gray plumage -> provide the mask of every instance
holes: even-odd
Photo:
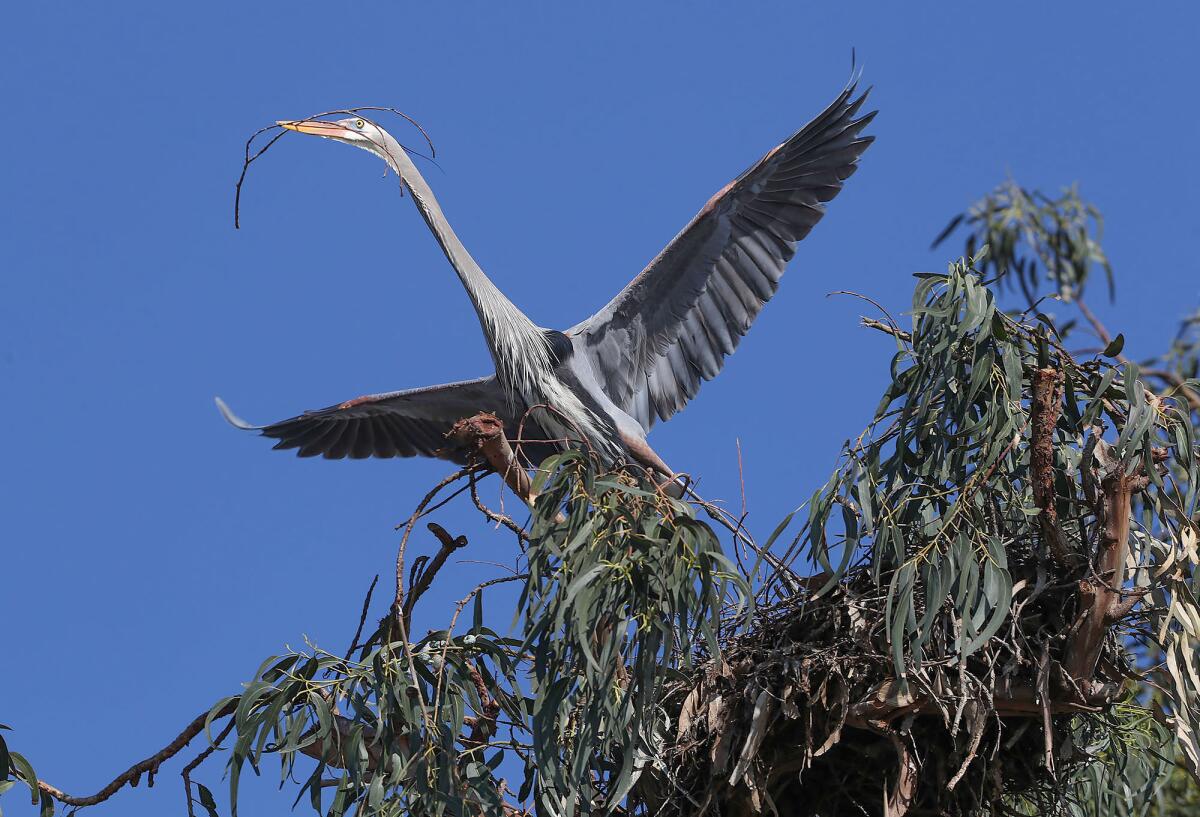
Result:
[[[277,439],[276,448],[298,449],[299,456],[350,457],[437,456],[461,462],[464,455],[445,438],[455,420],[486,410],[502,418],[511,437],[524,416],[524,454],[533,463],[562,445],[587,445],[609,461],[632,459],[668,477],[672,473],[644,440],[655,421],[669,419],[697,394],[702,381],[715,377],[776,289],[797,245],[824,214],[823,204],[835,197],[874,137],[860,135],[875,114],[857,115],[868,94],[857,96],[851,84],[821,114],[712,197],[699,213],[629,285],[598,313],[562,333],[537,327],[492,284],[458,239],[429,188],[407,154],[386,131],[365,120],[281,122],[285,127],[363,147],[386,161],[403,181],[471,298],[497,370],[493,377],[364,397],[266,426],[252,426],[239,419],[218,399],[218,405],[231,424]]]

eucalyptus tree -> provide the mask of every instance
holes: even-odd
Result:
[[[370,593],[348,650],[310,648],[267,658],[240,691],[206,709],[172,742],[91,796],[73,796],[39,779],[27,758],[0,745],[6,789],[26,790],[45,812],[100,803],[166,762],[201,734],[207,743],[183,769],[188,811],[234,814],[243,775],[278,760],[280,780],[319,814],[683,814],[1183,814],[1196,799],[1200,705],[1197,503],[1199,469],[1196,319],[1184,318],[1173,346],[1157,359],[1135,362],[1086,304],[1092,285],[1113,275],[1099,241],[1099,215],[1072,191],[1047,198],[1009,183],[953,222],[969,251],[941,273],[918,273],[904,325],[887,313],[863,318],[890,352],[890,379],[863,434],[846,445],[827,482],[761,541],[713,505],[668,496],[654,480],[574,449],[552,453],[536,471],[528,521],[485,506],[475,486],[489,469],[481,455],[503,442],[503,424],[481,424],[461,468],[432,489],[403,528],[386,614],[369,625]],[[414,613],[454,552],[477,545],[428,522],[430,553],[405,561],[419,527],[459,487],[505,532],[522,568],[476,586],[445,614],[446,626],[420,636],[413,632]],[[505,582],[520,589],[515,610],[498,602],[492,588]],[[224,765],[229,795],[214,793],[215,762]]]

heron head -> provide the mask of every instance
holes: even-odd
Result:
[[[349,144],[369,151],[391,164],[389,145],[393,141],[384,130],[368,120],[361,117],[351,117],[334,121],[312,119],[308,120],[281,120],[276,123],[288,130],[322,137]]]

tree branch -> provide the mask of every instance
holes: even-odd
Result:
[[[1122,464],[1110,456],[1108,443],[1098,440],[1094,454],[1103,469],[1101,478],[1103,525],[1093,574],[1079,583],[1080,605],[1065,652],[1065,666],[1069,675],[1075,682],[1089,685],[1110,624],[1112,613],[1119,609],[1126,562],[1128,557],[1132,495],[1146,488],[1150,479],[1143,473],[1126,474]]]
[[[105,801],[126,785],[136,786],[143,774],[148,773],[152,778],[161,764],[178,753],[198,734],[202,731],[209,720],[209,712],[205,711],[190,722],[176,738],[156,753],[132,766],[94,794],[87,796],[72,796],[41,780],[37,781],[38,789],[66,805],[77,807],[91,806]],[[233,713],[237,705],[237,699],[230,701],[212,719],[225,717]]]
[[[1031,474],[1031,486],[1036,506],[1040,509],[1039,519],[1042,535],[1059,567],[1070,568],[1074,560],[1065,543],[1058,521],[1054,483],[1054,435],[1060,412],[1063,393],[1063,374],[1058,368],[1044,367],[1035,371],[1032,381],[1030,470]]]
[[[441,547],[425,569],[421,571],[410,591],[403,607],[403,611],[406,633],[410,628],[412,613],[415,604],[431,585],[436,575],[444,565],[449,555],[455,550],[464,547],[469,543],[464,535],[454,538],[437,523],[429,522],[426,527],[439,539]]]
[[[1144,376],[1160,379],[1179,392],[1185,399],[1192,411],[1200,412],[1200,395],[1194,390],[1185,385],[1184,379],[1174,372],[1167,370],[1155,368],[1149,368],[1141,370]],[[1091,310],[1082,299],[1077,297],[1075,302],[1080,311],[1088,321],[1105,346],[1109,345],[1112,340],[1111,333]],[[1129,359],[1123,354],[1118,354],[1117,359],[1122,363],[1130,363]]]
[[[519,465],[504,433],[504,425],[494,414],[480,413],[470,417],[457,421],[448,436],[473,452],[482,456],[495,471],[499,473],[516,495],[531,505],[535,497],[528,473]]]
[[[891,678],[876,686],[873,693],[866,699],[852,706],[845,722],[846,726],[877,731],[877,726],[911,714],[917,715],[938,714],[942,711],[933,697],[926,695],[901,694],[897,682]],[[1017,716],[1032,717],[1042,717],[1043,708],[1036,690],[1031,688],[1017,688],[992,696],[992,706],[999,717]],[[1096,701],[1058,700],[1047,703],[1051,714],[1091,712],[1100,711],[1101,707]]]
[[[890,335],[906,343],[912,343],[912,338],[911,333],[901,330],[897,326],[874,319],[866,317],[861,317],[860,322],[862,326],[874,329]]]
[[[236,725],[236,720],[231,718],[214,741],[184,767],[181,773],[185,788],[188,816],[194,817],[194,805],[192,794],[190,774],[204,762],[220,745],[230,733]]]

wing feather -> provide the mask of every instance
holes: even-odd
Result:
[[[503,420],[511,433],[516,433],[506,399],[493,376],[479,379],[417,389],[366,396],[264,426],[253,426],[239,419],[218,399],[218,405],[227,420],[238,428],[255,431],[275,440],[275,449],[296,449],[300,457],[322,456],[329,459],[377,457],[381,458],[421,456],[446,458],[459,462],[465,462],[465,454],[457,449],[445,437],[456,421],[483,411],[494,413]],[[526,434],[535,438],[541,433],[527,423]],[[535,454],[549,453],[535,446]]]
[[[823,204],[833,199],[856,168],[856,162],[874,138],[860,135],[875,114],[858,115],[868,94],[857,95],[853,84],[812,121],[719,192],[681,232],[627,287],[599,312],[569,331],[581,337],[593,369],[610,399],[648,430],[656,420],[670,418],[696,394],[702,381],[715,377],[765,304],[776,292],[783,272],[796,247],[825,213]]]

